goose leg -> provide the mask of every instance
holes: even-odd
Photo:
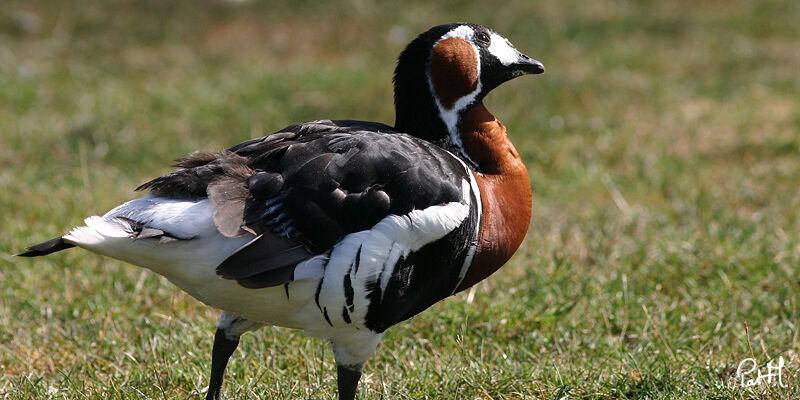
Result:
[[[231,313],[223,311],[217,326],[212,352],[211,372],[206,400],[221,400],[221,387],[226,367],[229,359],[238,346],[240,336],[245,332],[259,328],[262,324],[246,320]]]
[[[359,381],[362,374],[362,368],[364,364],[374,351],[380,341],[381,334],[365,330],[356,330],[332,339],[331,343],[337,367],[337,376],[339,400],[354,400]]]
[[[339,400],[354,400],[357,387],[362,373],[361,372],[363,364],[360,365],[350,366],[342,365],[337,365],[338,392]]]
[[[206,400],[220,400],[222,382],[227,364],[230,357],[236,349],[239,343],[238,336],[235,340],[231,340],[226,337],[225,330],[221,328],[217,328],[215,335],[212,353],[211,373],[210,378],[208,391],[206,396]]]

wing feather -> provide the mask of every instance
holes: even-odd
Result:
[[[217,274],[226,279],[242,280],[266,272],[294,266],[298,263],[314,256],[298,241],[269,234],[262,234],[241,248],[235,253],[220,264],[216,270]]]
[[[218,266],[217,273],[225,279],[235,279],[245,287],[267,287],[292,281],[294,266],[314,255],[327,252],[346,235],[371,228],[387,216],[408,214],[412,211],[462,200],[461,185],[467,173],[462,164],[450,153],[435,145],[395,131],[387,125],[357,121],[316,121],[291,126],[270,136],[249,140],[220,153],[199,153],[178,161],[179,170],[144,184],[139,189],[149,189],[154,195],[175,198],[209,197],[214,207],[214,225],[225,237],[239,237],[250,233],[258,236]]]

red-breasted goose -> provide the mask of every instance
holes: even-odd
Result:
[[[486,278],[510,258],[525,237],[531,214],[531,191],[527,171],[504,127],[481,103],[485,95],[503,82],[522,75],[544,73],[543,65],[516,50],[503,36],[479,24],[457,23],[434,27],[413,40],[400,56],[394,77],[396,118],[395,127],[378,123],[346,120],[323,120],[292,125],[267,137],[249,140],[220,153],[197,153],[178,161],[176,171],[147,182],[137,189],[148,191],[145,196],[120,205],[103,216],[93,216],[66,235],[31,247],[19,256],[39,256],[76,246],[153,270],[204,303],[222,310],[214,341],[208,399],[218,399],[227,362],[243,333],[268,324],[300,329],[331,342],[337,366],[339,399],[353,400],[363,366],[386,329],[421,312],[433,304]]]

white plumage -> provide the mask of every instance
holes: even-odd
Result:
[[[312,335],[330,340],[358,330],[369,331],[364,324],[369,304],[369,282],[380,281],[381,290],[385,289],[397,261],[427,244],[440,239],[458,227],[469,214],[471,199],[470,188],[474,183],[462,181],[462,201],[433,206],[401,216],[390,214],[370,229],[349,234],[336,244],[329,254],[318,255],[296,266],[293,281],[285,286],[251,289],[238,285],[236,281],[223,279],[216,274],[215,267],[255,237],[249,234],[236,238],[224,237],[215,227],[213,219],[214,208],[209,199],[194,201],[161,198],[150,195],[124,203],[101,217],[95,216],[85,219],[86,226],[76,228],[63,238],[68,242],[95,252],[150,269],[162,275],[193,296],[212,307],[222,309],[258,323],[304,329]],[[181,240],[163,243],[156,239],[136,239],[129,221],[135,221],[147,227],[158,229]],[[352,303],[348,304],[343,283],[347,275],[354,292]],[[350,322],[345,321],[342,310],[346,308]]]

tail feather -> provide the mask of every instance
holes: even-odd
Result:
[[[29,247],[28,251],[17,254],[15,256],[26,257],[35,257],[47,255],[62,250],[74,247],[80,245],[88,248],[110,238],[128,237],[131,230],[130,225],[127,221],[118,219],[106,220],[101,217],[94,216],[85,219],[85,226],[77,227],[70,231],[67,235],[60,237]]]
[[[46,255],[73,247],[76,245],[68,243],[62,237],[58,237],[51,240],[29,247],[27,251],[15,255],[21,257],[34,257]]]

